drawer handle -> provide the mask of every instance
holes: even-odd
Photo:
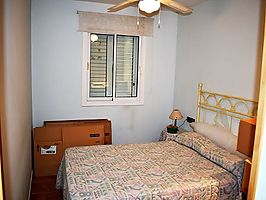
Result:
[[[41,148],[45,149],[48,149],[52,146],[50,145],[46,145]]]
[[[54,143],[54,144],[41,146],[43,147],[41,148],[48,149],[52,146],[57,146],[60,144],[58,143]],[[40,144],[39,146],[38,144],[36,148],[37,152],[39,152],[41,147],[40,148]]]
[[[100,134],[96,133],[94,134],[90,134],[90,137],[100,137]]]

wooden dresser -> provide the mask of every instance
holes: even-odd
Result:
[[[112,144],[112,138],[111,121],[106,119],[99,119],[95,120],[79,120],[57,121],[45,121],[43,127],[34,128],[33,136],[34,146],[34,176],[47,176],[56,175],[62,158],[65,150],[67,148],[75,146],[84,146],[97,145]]]

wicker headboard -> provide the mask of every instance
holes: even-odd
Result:
[[[216,113],[220,113],[220,112],[227,116],[229,119],[229,127],[231,131],[233,124],[233,120],[235,119],[239,120],[245,118],[252,118],[256,117],[258,103],[255,101],[240,97],[226,95],[214,92],[211,92],[203,90],[203,84],[199,82],[198,87],[197,109],[196,123],[202,121],[202,113],[205,109],[206,110]]]

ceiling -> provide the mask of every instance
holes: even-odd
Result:
[[[174,0],[177,2],[184,4],[184,5],[192,7],[206,1],[208,0],[177,0],[179,1]],[[78,0],[81,1],[95,2],[100,3],[111,4],[115,4],[123,2],[123,0]]]

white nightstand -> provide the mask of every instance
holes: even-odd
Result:
[[[173,142],[178,135],[179,134],[183,132],[186,132],[187,130],[180,128],[179,127],[179,131],[176,133],[168,133],[166,128],[162,130],[159,141],[167,141],[172,140]]]

